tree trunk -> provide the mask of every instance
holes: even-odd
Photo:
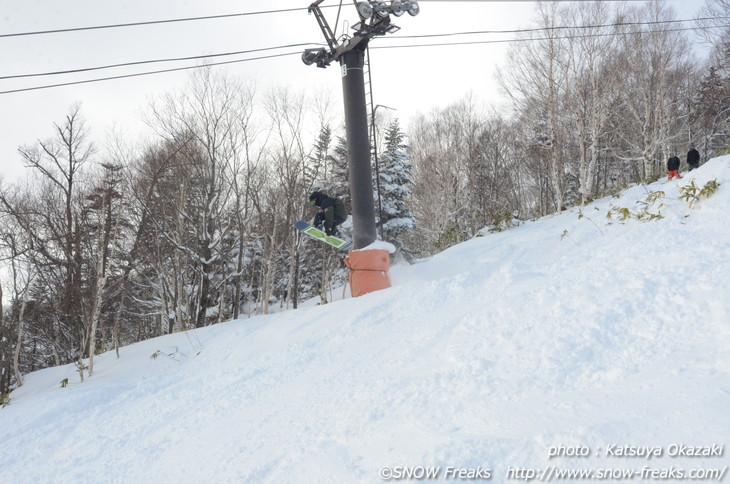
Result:
[[[269,300],[273,293],[273,287],[274,263],[276,248],[278,217],[277,211],[274,215],[272,223],[273,228],[271,236],[269,237],[268,252],[266,267],[262,288],[262,314],[269,314]]]
[[[290,300],[293,301],[293,308],[297,309],[298,277],[299,245],[299,235],[297,232],[292,239],[291,246],[291,250],[289,259],[290,263],[289,270],[289,275],[286,293],[286,305],[288,310]]]
[[[16,346],[13,361],[13,366],[16,382],[18,386],[22,386],[23,382],[22,376],[19,369],[19,362],[23,336],[24,336],[24,317],[27,304],[24,297],[21,306],[18,322],[18,334]]]

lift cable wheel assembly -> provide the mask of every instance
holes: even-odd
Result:
[[[354,48],[351,42],[359,38],[356,42],[370,39],[374,36],[397,32],[400,28],[390,22],[389,15],[399,17],[407,13],[412,16],[420,14],[420,7],[417,1],[403,0],[394,0],[388,4],[384,0],[353,1],[361,21],[351,27],[356,31],[348,44],[339,45],[319,6],[325,0],[318,0],[310,5],[308,12],[314,15],[324,35],[329,48],[316,48],[306,49],[302,55],[302,61],[307,65],[315,64],[318,68],[326,68],[333,61],[338,59],[348,48]]]

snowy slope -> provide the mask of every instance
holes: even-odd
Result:
[[[26,376],[26,384],[12,394],[12,405],[0,410],[0,483],[373,483],[433,466],[444,481],[448,465],[473,471],[462,477],[497,482],[536,476],[527,471],[545,469],[544,481],[565,469],[640,471],[644,468],[728,471],[730,452],[704,457],[671,456],[684,446],[730,445],[730,218],[730,156],[715,159],[678,181],[633,187],[623,195],[461,244],[417,265],[392,268],[393,288],[360,298],[224,324],[147,341],[123,349],[121,360],[108,353],[96,359],[94,376],[80,384],[72,366],[52,368]],[[642,208],[635,203],[657,189],[665,192],[660,221],[607,222],[610,207]],[[677,188],[694,180],[699,187],[715,178],[721,185],[717,193],[689,208]],[[583,445],[591,456],[549,458],[550,448]],[[625,457],[619,453],[645,453],[637,446],[649,446],[655,457]],[[71,382],[65,389],[58,386],[64,377]]]

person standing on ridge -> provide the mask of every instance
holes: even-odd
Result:
[[[667,163],[668,177],[668,181],[670,181],[674,178],[681,178],[680,173],[679,175],[680,159],[673,153],[669,159],[668,159]]]
[[[689,152],[687,154],[687,162],[690,171],[694,169],[699,167],[700,158],[700,154],[696,149],[694,144],[691,144]]]
[[[348,215],[344,203],[338,198],[327,196],[324,192],[314,191],[309,198],[310,205],[320,207],[320,212],[316,214],[312,224],[315,227],[320,229],[324,228],[325,233],[329,236],[337,236],[339,233],[336,227],[341,224],[346,220]]]

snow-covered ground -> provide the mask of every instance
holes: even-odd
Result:
[[[120,360],[107,353],[96,359],[94,376],[81,383],[72,365],[27,374],[24,386],[12,393],[12,403],[0,411],[0,483],[377,483],[389,478],[407,482],[430,472],[432,481],[566,480],[558,476],[567,469],[583,469],[594,473],[577,480],[618,479],[622,472],[636,472],[630,480],[671,480],[681,475],[707,482],[725,479],[730,461],[730,267],[730,157],[721,157],[672,182],[633,187],[619,196],[466,242],[414,266],[395,266],[391,271],[394,287],[364,297],[223,324],[123,347]],[[611,207],[640,211],[650,192],[662,191],[666,195],[648,208],[664,217],[653,221],[606,219]],[[721,185],[716,193],[689,206],[678,189],[694,180],[699,188],[715,178]],[[713,468],[725,473],[711,480]],[[722,455],[687,456],[696,452]]]

